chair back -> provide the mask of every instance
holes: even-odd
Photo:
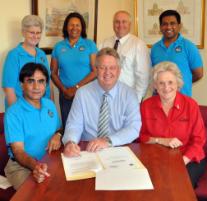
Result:
[[[207,106],[199,106],[200,110],[204,123],[206,134],[206,139],[207,137]],[[207,156],[207,140],[206,143],[204,147],[204,150]]]

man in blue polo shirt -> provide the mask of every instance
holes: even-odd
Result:
[[[201,57],[199,52],[196,46],[190,41],[185,38],[179,33],[181,28],[181,19],[180,15],[177,11],[173,10],[166,10],[160,15],[159,19],[160,25],[160,29],[163,35],[163,37],[161,40],[154,44],[151,50],[151,56],[152,66],[153,66],[163,61],[170,61],[176,63],[181,71],[183,77],[184,85],[181,90],[181,94],[182,93],[188,96],[192,96],[192,82],[195,82],[202,78],[203,74],[203,65]]]
[[[5,131],[6,141],[10,158],[5,168],[5,173],[8,179],[15,189],[18,189],[32,171],[35,180],[40,183],[50,174],[47,171],[47,164],[45,163],[38,162],[44,155],[47,149],[49,153],[60,148],[61,144],[61,135],[59,132],[61,125],[56,108],[53,102],[46,98],[42,98],[45,92],[49,77],[47,69],[41,64],[32,63],[28,63],[20,70],[19,80],[21,83],[23,93],[23,97],[21,97],[10,107],[8,109],[5,115]]]

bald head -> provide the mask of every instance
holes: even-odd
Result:
[[[130,31],[131,21],[131,17],[129,13],[127,11],[121,10],[122,11],[117,11],[114,15],[113,24],[113,28],[115,33],[118,38],[121,38],[127,35]]]

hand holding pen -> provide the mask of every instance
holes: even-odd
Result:
[[[50,175],[47,171],[48,167],[46,163],[37,163],[37,164],[33,170],[33,176],[38,183],[40,183],[44,181],[46,177],[49,177]]]

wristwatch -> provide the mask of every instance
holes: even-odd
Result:
[[[81,87],[77,84],[76,86],[75,84],[76,89],[80,88]]]

